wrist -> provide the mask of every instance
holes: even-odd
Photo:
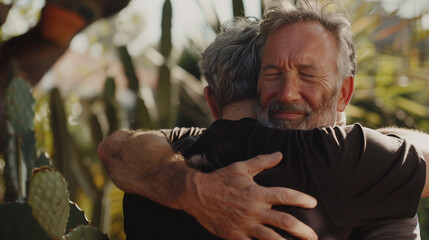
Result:
[[[195,203],[199,197],[198,184],[201,181],[203,173],[193,168],[188,167],[182,160],[182,168],[183,166],[180,182],[180,187],[175,190],[177,190],[176,195],[176,201],[178,208],[187,212],[190,213],[195,205]]]

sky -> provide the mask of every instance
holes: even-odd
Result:
[[[173,12],[173,28],[172,35],[176,45],[182,46],[187,44],[187,36],[192,36],[197,39],[205,39],[210,41],[215,37],[211,31],[208,31],[209,28],[198,2],[199,1],[207,7],[210,8],[214,8],[219,18],[221,23],[233,17],[232,6],[231,0],[171,0]],[[131,43],[131,47],[134,47],[134,50],[138,52],[148,44],[158,42],[161,34],[161,23],[163,0],[133,0],[130,7],[136,11],[139,11],[145,19],[145,27],[139,36]],[[244,0],[245,11],[247,15],[251,16],[260,17],[260,0]]]
[[[213,6],[221,21],[224,22],[233,16],[231,0],[171,0],[173,12],[173,37],[176,47],[187,44],[186,36],[192,36],[197,39],[204,38],[210,42],[214,38],[213,33],[207,31],[208,27],[204,19],[203,13],[197,3],[199,1],[209,7]],[[158,42],[160,35],[160,30],[162,7],[164,0],[132,0],[131,7],[142,14],[146,22],[144,30],[141,33],[130,45],[137,52],[145,48],[148,44]],[[396,9],[399,9],[398,13],[401,17],[408,18],[414,17],[422,13],[423,10],[429,11],[429,0],[383,0],[383,5],[388,12],[392,12]],[[243,0],[245,8],[246,15],[251,16],[260,17],[260,0]],[[425,29],[429,29],[429,13],[427,13],[423,19],[422,25]]]
[[[209,42],[215,37],[213,33],[208,26],[198,2],[207,7],[215,10],[222,23],[232,17],[232,0],[171,0],[173,12],[173,28],[172,33],[174,41],[175,47],[180,47],[188,44],[187,36],[192,36],[194,39]],[[161,23],[163,0],[132,0],[126,10],[119,13],[125,15],[132,13],[143,19],[144,25],[143,29],[138,36],[134,36],[132,41],[129,46],[135,54],[141,53],[147,46],[158,42],[161,34]],[[28,31],[26,30],[37,22],[37,12],[45,5],[45,0],[14,0],[14,4],[19,7],[12,9],[8,16],[8,20],[2,27],[2,37],[5,38]],[[422,11],[429,11],[429,0],[382,0],[383,5],[388,12],[399,9],[398,13],[401,17],[410,18],[422,14]],[[245,8],[246,15],[251,16],[260,17],[260,0],[243,0]],[[429,12],[423,18],[422,24],[424,29],[429,29]],[[78,35],[76,42],[75,40],[72,47],[77,46],[82,46],[82,43],[74,44],[85,39]],[[12,0],[0,0],[0,2],[8,3],[12,2]],[[370,1],[379,1],[377,0],[367,0]],[[25,13],[24,17],[21,12]]]

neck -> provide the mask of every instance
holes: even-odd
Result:
[[[232,102],[223,107],[222,112],[222,118],[228,120],[239,120],[243,118],[256,118],[256,103],[254,99],[242,99],[244,100],[240,100]]]

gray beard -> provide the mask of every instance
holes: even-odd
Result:
[[[257,112],[257,118],[259,122],[266,126],[271,128],[286,129],[302,129],[304,130],[316,128],[324,126],[334,126],[337,115],[335,100],[337,99],[336,94],[332,94],[330,99],[326,101],[322,101],[321,105],[318,111],[314,112],[310,106],[306,102],[301,102],[289,104],[282,104],[278,102],[271,102],[265,109],[261,109],[260,105],[258,103]],[[294,120],[288,120],[284,119],[276,118],[271,115],[272,111],[300,111],[305,113],[303,118],[298,119]]]

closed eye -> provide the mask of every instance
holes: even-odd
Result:
[[[276,65],[272,64],[267,64],[267,65],[262,67],[260,73],[261,76],[271,77],[274,76],[278,76],[282,75],[282,72],[280,67]]]
[[[307,73],[300,73],[301,76],[306,77],[312,77],[310,78],[315,77],[314,75]]]
[[[264,76],[278,76],[282,74],[282,72],[270,72],[266,73],[263,73]]]

